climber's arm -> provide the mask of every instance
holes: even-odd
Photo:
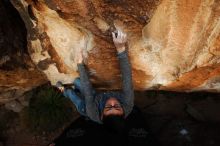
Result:
[[[77,55],[77,62],[78,70],[80,74],[80,78],[81,84],[82,93],[84,96],[85,97],[86,111],[87,116],[92,120],[97,122],[101,121],[99,119],[99,115],[98,108],[95,102],[95,100],[93,94],[93,89],[90,81],[89,80],[88,74],[86,70],[84,63],[83,65],[83,60],[82,53],[79,53],[78,57]]]
[[[119,54],[118,55],[120,67],[121,72],[122,76],[122,84],[123,94],[125,98],[124,100],[125,116],[126,116],[132,111],[134,104],[134,94],[132,82],[132,75],[131,68],[128,57],[127,52],[128,51],[125,51]]]
[[[125,116],[126,116],[132,111],[134,103],[134,94],[132,82],[132,76],[131,67],[129,61],[129,60],[126,49],[125,45],[127,40],[126,35],[122,31],[118,31],[117,33],[117,37],[115,33],[113,33],[113,40],[117,50],[118,54],[119,61],[121,73],[122,75],[122,82],[123,82],[122,86],[124,98],[124,104]]]

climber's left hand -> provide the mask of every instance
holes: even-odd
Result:
[[[112,32],[113,41],[117,50],[118,53],[120,53],[124,51],[125,51],[125,47],[127,40],[127,34],[125,33],[119,29],[118,29],[114,32]]]

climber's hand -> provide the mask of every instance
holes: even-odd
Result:
[[[60,81],[58,81],[55,86],[57,87],[59,91],[64,92],[64,87],[62,82]]]
[[[64,87],[62,86],[60,87],[58,87],[58,88],[60,92],[64,92]]]
[[[124,51],[125,51],[125,45],[127,41],[127,34],[118,29],[114,32],[112,32],[113,40],[114,43],[118,53],[120,53]]]
[[[81,48],[79,51],[78,50],[75,56],[75,61],[78,65],[79,64],[83,63],[83,53]]]

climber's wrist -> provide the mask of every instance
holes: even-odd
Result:
[[[83,64],[83,60],[79,60],[78,59],[77,64]]]
[[[116,47],[117,52],[120,53],[124,52],[126,48],[125,45],[123,45],[119,47]]]

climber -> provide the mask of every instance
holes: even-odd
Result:
[[[73,83],[75,87],[71,89],[64,87],[60,81],[57,85],[59,90],[63,92],[65,96],[70,98],[75,105],[79,113],[82,115],[69,126],[65,130],[62,134],[53,141],[49,146],[55,146],[64,145],[66,146],[73,145],[81,146],[86,145],[94,145],[99,146],[103,145],[108,146],[112,145],[116,146],[127,145],[125,146],[136,145],[140,145],[157,146],[154,141],[154,138],[150,135],[148,130],[145,125],[146,123],[140,111],[134,104],[134,95],[132,83],[131,69],[130,64],[128,58],[126,47],[127,36],[122,31],[118,30],[112,34],[114,43],[117,51],[117,55],[119,60],[120,67],[122,74],[122,79],[123,83],[122,88],[122,92],[108,92],[97,94],[95,90],[92,87],[87,74],[85,67],[83,63],[83,55],[81,51],[76,58],[76,62],[78,63],[78,69],[80,74],[80,78],[76,78]]]
[[[112,32],[113,39],[117,52],[117,56],[119,60],[120,68],[121,69],[123,86],[122,85],[123,92],[107,92],[99,94],[96,94],[89,80],[87,72],[83,63],[83,55],[82,50],[75,59],[78,65],[78,70],[80,74],[80,80],[78,77],[73,83],[76,89],[69,89],[64,87],[61,82],[56,83],[60,91],[64,92],[65,96],[70,98],[75,105],[77,109],[80,114],[87,117],[93,121],[101,124],[107,122],[117,120],[122,120],[127,117],[132,110],[134,103],[133,104],[134,96],[132,82],[131,67],[128,58],[126,47],[127,35],[120,30],[116,30],[115,32]],[[82,93],[80,98],[77,93]]]

